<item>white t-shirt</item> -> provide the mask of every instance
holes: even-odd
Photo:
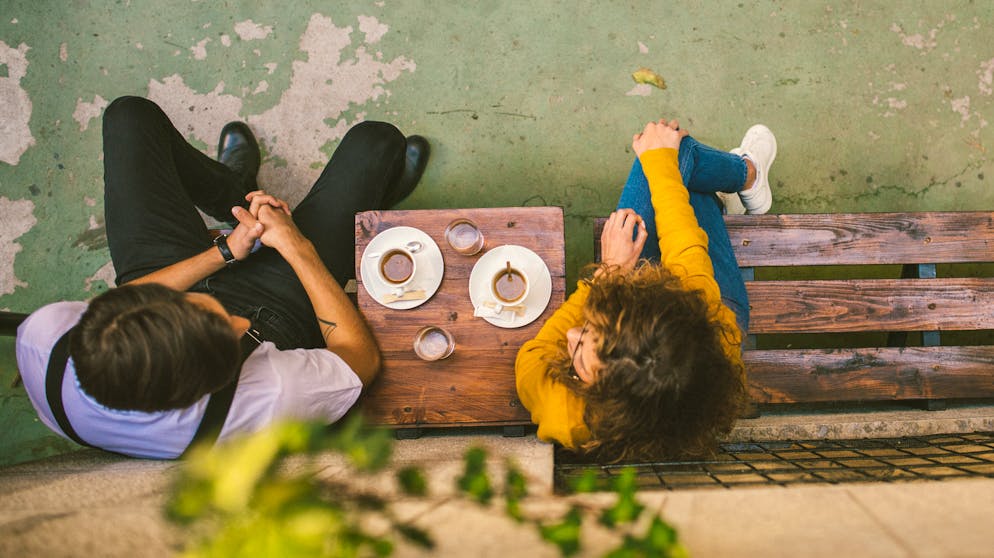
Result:
[[[218,441],[240,433],[254,432],[280,419],[316,420],[331,424],[343,416],[359,397],[362,385],[357,375],[339,356],[325,349],[299,349],[280,351],[272,342],[263,342],[245,361],[234,397]],[[63,383],[63,404],[71,425],[83,440],[95,446],[131,456],[147,458],[175,458],[185,450],[197,429],[207,405],[207,396],[188,408],[161,412],[122,411],[104,407],[83,391],[79,385],[72,359],[69,359]],[[86,302],[60,302],[48,305],[34,312],[17,330],[16,357],[25,388],[42,422],[55,432],[65,437],[47,404],[45,380],[51,350],[60,337],[78,322],[87,307]]]

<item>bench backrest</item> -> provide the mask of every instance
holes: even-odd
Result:
[[[905,399],[994,398],[994,347],[974,342],[994,329],[994,277],[975,275],[986,266],[944,265],[994,263],[994,212],[934,212],[926,213],[890,213],[755,215],[725,216],[725,220],[750,299],[751,318],[745,358],[751,395],[759,403]],[[595,221],[595,249],[598,255],[603,218]],[[821,266],[874,266],[832,271],[826,274]],[[939,332],[975,332],[966,344],[962,334],[942,336]],[[798,279],[804,274],[822,277]],[[883,266],[898,264],[893,270]]]

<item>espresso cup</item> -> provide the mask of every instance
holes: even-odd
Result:
[[[411,282],[415,274],[417,266],[414,254],[421,249],[421,242],[412,241],[402,247],[389,249],[379,255],[378,267],[377,267],[380,278],[386,284],[393,287],[402,287]]]
[[[491,282],[491,293],[495,300],[500,305],[512,305],[521,302],[527,295],[529,291],[529,282],[525,273],[521,270],[513,266],[510,261],[507,261],[505,266],[498,270],[493,276]]]
[[[454,352],[455,346],[455,341],[451,333],[439,326],[427,326],[420,329],[416,334],[414,338],[413,347],[416,355],[423,360],[428,361],[434,361],[443,359],[449,356]]]

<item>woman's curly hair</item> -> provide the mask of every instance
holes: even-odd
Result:
[[[661,459],[690,459],[713,455],[719,437],[729,432],[739,413],[745,397],[744,372],[740,363],[729,360],[723,342],[738,340],[739,331],[721,322],[699,292],[685,290],[679,279],[663,267],[645,262],[631,271],[609,270],[590,282],[590,291],[584,310],[588,331],[596,331],[596,352],[603,364],[593,384],[585,384],[569,377],[571,358],[564,353],[554,368],[553,375],[586,401],[584,420],[591,433],[591,440],[579,448],[582,453],[602,461],[631,461]]]

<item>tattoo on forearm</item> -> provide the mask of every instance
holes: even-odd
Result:
[[[319,322],[323,337],[327,341],[328,338],[334,331],[338,327],[337,323],[317,317],[318,322]]]

